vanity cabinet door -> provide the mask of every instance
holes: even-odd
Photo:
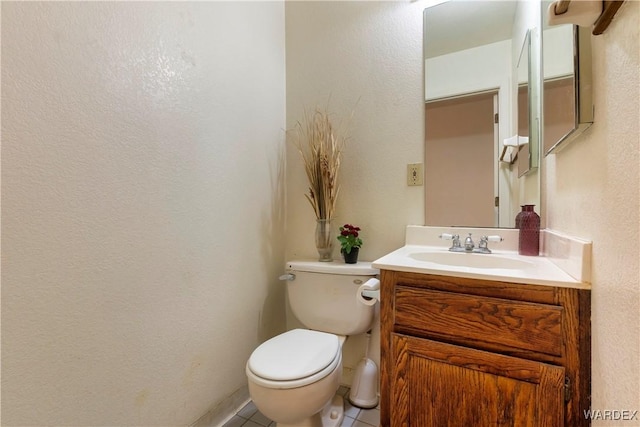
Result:
[[[392,333],[391,354],[396,363],[391,367],[390,416],[390,426],[417,427],[452,427],[469,426],[558,427],[564,425],[564,368],[543,363],[400,334]]]

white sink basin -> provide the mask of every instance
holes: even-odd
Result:
[[[485,254],[454,252],[430,252],[412,252],[407,255],[414,260],[432,264],[453,267],[466,267],[478,269],[524,270],[535,265],[531,262],[493,254]]]

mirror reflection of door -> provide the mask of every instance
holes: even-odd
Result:
[[[497,126],[495,122],[495,111],[497,111],[497,91],[429,102],[426,104],[425,131],[426,156],[425,163],[426,182],[441,184],[430,185],[425,195],[426,201],[425,205],[427,224],[443,226],[470,226],[493,227],[498,225],[495,201],[495,151],[497,136]]]
[[[544,81],[544,141],[550,141],[554,143],[562,139],[576,127],[575,106],[575,86],[573,76],[551,80]]]

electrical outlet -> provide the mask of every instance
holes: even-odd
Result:
[[[423,186],[423,165],[424,164],[420,163],[407,164],[407,186]]]

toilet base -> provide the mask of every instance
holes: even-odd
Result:
[[[343,420],[344,416],[344,402],[342,397],[336,394],[332,399],[322,410],[311,417],[304,420],[299,423],[293,424],[276,423],[276,427],[339,427]]]

